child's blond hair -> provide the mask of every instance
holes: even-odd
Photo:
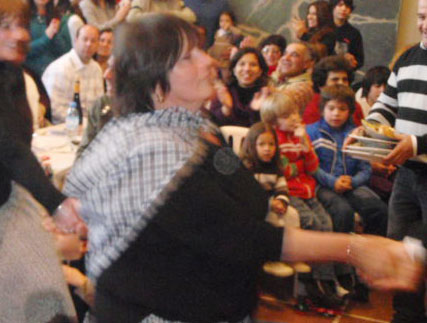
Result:
[[[260,104],[260,113],[262,121],[271,124],[275,124],[278,118],[286,118],[299,110],[294,100],[288,95],[280,91],[275,91],[264,98]]]

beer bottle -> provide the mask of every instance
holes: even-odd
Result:
[[[83,114],[81,105],[80,100],[80,81],[78,80],[76,80],[74,86],[74,95],[73,102],[75,102],[78,113],[79,119],[79,125],[81,125],[83,121]]]

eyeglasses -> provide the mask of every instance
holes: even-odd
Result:
[[[275,48],[267,46],[266,46],[262,49],[262,53],[265,54],[277,54],[281,55],[281,51]]]

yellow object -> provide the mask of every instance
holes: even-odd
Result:
[[[396,139],[395,132],[394,128],[393,128],[389,126],[376,123],[372,123],[368,121],[364,120],[362,120],[362,123],[365,128],[367,128],[371,129],[377,133],[377,134],[385,136],[391,139]]]

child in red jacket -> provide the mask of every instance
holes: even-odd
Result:
[[[300,216],[301,228],[319,231],[333,231],[331,218],[315,196],[316,181],[313,176],[319,166],[319,162],[310,140],[301,121],[297,106],[291,97],[281,92],[274,92],[264,97],[260,104],[262,120],[273,126],[277,134],[282,166],[289,187],[290,203],[298,212]],[[349,294],[337,282],[334,265],[330,263],[312,265],[313,280],[303,282],[310,297],[321,306],[334,307],[342,304],[342,296]]]

